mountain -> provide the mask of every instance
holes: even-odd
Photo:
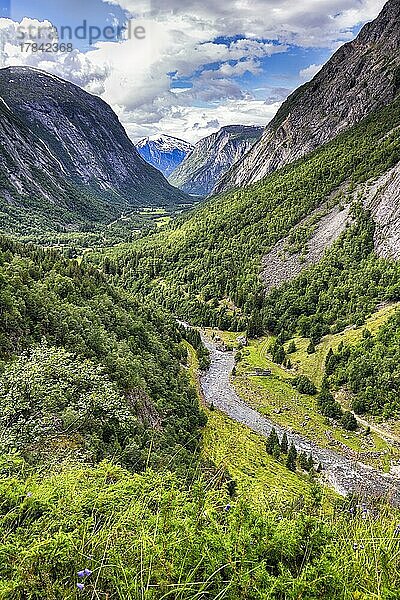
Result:
[[[160,171],[167,177],[180,165],[185,158],[193,149],[193,145],[183,140],[166,135],[162,135],[154,137],[146,137],[139,141],[136,145],[138,152],[145,161]]]
[[[118,216],[126,209],[137,207],[177,205],[186,201],[185,195],[172,187],[158,171],[149,165],[140,157],[112,109],[102,100],[59,78],[35,69],[24,67],[10,67],[0,70],[0,109],[2,118],[0,125],[0,210],[4,219],[14,232],[22,225],[24,231],[36,222],[35,226],[42,222],[48,229],[62,226],[73,228],[83,223],[109,220]]]
[[[250,149],[261,136],[263,129],[259,127],[237,125],[224,127],[217,132],[199,141],[193,150],[168,179],[171,184],[192,195],[206,196],[211,194],[216,183],[226,172],[235,163]]]
[[[265,331],[296,333],[298,327],[302,336],[316,336],[361,321],[381,302],[400,299],[400,253],[399,201],[400,114],[400,97],[388,106],[373,112],[355,126],[300,160],[271,174],[255,184],[214,197],[177,221],[173,227],[134,244],[129,251],[118,249],[116,270],[126,277],[127,284],[155,296],[178,316],[195,324],[242,331],[247,328],[253,335]],[[154,279],[148,289],[150,272]]]
[[[269,173],[307,154],[358,122],[369,113],[391,102],[400,89],[400,0],[389,0],[376,20],[364,26],[355,40],[342,46],[315,77],[311,82],[307,83],[295,91],[282,106],[275,117],[267,127],[261,139],[244,158],[225,175],[216,187],[217,192],[244,186],[259,180]]]

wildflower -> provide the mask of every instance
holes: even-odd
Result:
[[[77,583],[77,588],[82,591],[82,589],[83,591],[85,587],[83,583]]]
[[[84,578],[85,576],[85,570],[82,570],[77,573],[77,574],[79,578]]]
[[[356,550],[358,549],[358,544],[356,543],[353,544],[353,549]]]
[[[225,513],[226,512],[230,511],[231,507],[230,503],[229,505],[228,503],[225,507],[224,511],[225,509]]]
[[[28,492],[26,496],[27,496],[27,498],[33,497],[31,496],[33,495],[32,492]]]
[[[90,569],[86,568],[85,567],[84,572],[85,576],[88,577],[92,575],[92,571]]]

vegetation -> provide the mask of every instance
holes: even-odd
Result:
[[[378,259],[373,252],[374,224],[358,202],[353,206],[353,223],[317,266],[306,270],[301,276],[265,297],[259,278],[262,256],[329,197],[332,204],[340,200],[339,188],[354,186],[386,171],[399,160],[400,99],[314,153],[253,186],[212,199],[160,232],[143,235],[130,247],[122,247],[80,260],[78,248],[62,253],[0,239],[0,598],[7,600],[67,599],[81,597],[128,600],[192,600],[203,598],[234,600],[395,599],[400,585],[400,512],[382,503],[362,504],[357,498],[339,499],[321,488],[312,458],[300,453],[274,430],[266,441],[214,410],[201,410],[196,372],[208,366],[209,357],[196,330],[178,325],[171,315],[249,335],[249,346],[241,348],[233,376],[235,386],[247,402],[279,423],[301,431],[323,447],[338,444],[364,454],[388,452],[389,445],[377,435],[358,436],[355,415],[342,409],[332,392],[335,387],[348,387],[355,411],[398,415],[399,319],[395,314],[375,337],[365,333],[354,348],[343,344],[326,350],[326,373],[291,372],[300,351],[309,363],[321,363],[320,340],[342,330],[349,324],[362,325],[380,301],[400,299],[399,263]],[[294,249],[305,245],[310,231],[303,229],[288,241]],[[254,367],[261,367],[269,376],[258,377]]]
[[[363,338],[358,344],[351,346],[342,344],[335,353],[331,353],[326,363],[329,380],[334,387],[346,386],[352,395],[352,407],[358,414],[369,413],[376,415],[380,415],[384,418],[395,417],[400,418],[400,384],[398,375],[400,367],[400,313],[398,311],[382,326],[376,335],[372,336],[368,329],[364,330]]]
[[[240,351],[241,359],[237,364],[233,383],[239,395],[252,407],[278,425],[292,429],[321,446],[340,452],[349,450],[357,453],[361,461],[382,470],[388,471],[390,464],[396,465],[399,459],[398,450],[385,440],[384,432],[372,430],[369,435],[361,435],[364,426],[358,427],[357,431],[349,431],[342,419],[343,412],[348,408],[344,401],[342,407],[327,387],[327,382],[322,383],[325,357],[328,353],[330,343],[336,350],[341,340],[357,341],[361,337],[362,327],[330,336],[318,345],[316,354],[308,355],[306,351],[307,339],[296,338],[297,351],[293,356],[293,370],[289,372],[286,368],[273,362],[270,354],[271,338],[265,337],[249,341],[249,345]],[[292,384],[298,377],[300,381],[311,381],[318,391],[316,395],[301,393]],[[387,307],[368,321],[370,327],[376,331],[385,318],[395,309]],[[326,417],[318,399],[322,392],[329,395],[328,407],[334,402],[333,410]],[[254,376],[257,370],[270,372],[269,376]],[[301,376],[307,372],[306,379]],[[224,338],[225,334],[218,333]]]
[[[356,508],[356,501],[339,502],[330,515],[320,516],[320,498],[316,494],[312,504],[266,506],[262,512],[254,509],[245,496],[233,500],[225,489],[219,489],[206,481],[199,481],[185,488],[173,474],[148,472],[143,475],[133,475],[106,462],[94,468],[71,468],[58,473],[33,474],[15,457],[3,457],[1,467],[0,491],[1,503],[0,545],[1,553],[0,596],[6,600],[56,598],[61,600],[78,597],[106,597],[124,600],[172,598],[190,600],[203,596],[252,600],[268,598],[275,600],[294,600],[300,597],[350,600],[356,598],[395,598],[400,584],[398,559],[400,539],[396,534],[398,513],[383,507]]]
[[[257,336],[269,329],[288,338],[299,331],[316,342],[327,332],[342,329],[349,323],[360,322],[373,311],[380,300],[399,298],[399,265],[377,258],[372,251],[373,224],[359,206],[354,209],[355,224],[345,234],[321,265],[308,271],[294,282],[264,297],[259,275],[262,258],[272,246],[290,232],[292,228],[330,197],[333,205],[343,198],[340,188],[346,185],[350,196],[356,184],[366,182],[383,173],[397,163],[400,141],[395,129],[400,121],[400,99],[390,106],[369,116],[357,126],[305,158],[269,176],[258,184],[211,199],[190,214],[172,223],[171,227],[161,233],[145,237],[130,247],[123,246],[106,255],[113,263],[116,277],[121,277],[130,289],[150,296],[193,323],[240,331],[247,329],[250,336]],[[96,260],[100,263],[105,259],[100,254]]]
[[[191,462],[205,419],[199,409],[195,391],[190,386],[181,366],[187,359],[187,350],[173,320],[149,302],[143,303],[118,287],[110,285],[106,276],[93,267],[65,259],[57,251],[48,251],[0,239],[0,354],[3,364],[0,374],[0,437],[5,448],[16,448],[35,457],[45,444],[47,452],[53,441],[63,447],[76,448],[77,455],[94,460],[112,456],[133,470],[142,470],[149,464],[160,466],[175,462],[177,466]]]

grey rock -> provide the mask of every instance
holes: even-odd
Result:
[[[261,139],[217,184],[215,191],[222,192],[232,188],[245,186],[261,179],[270,173],[302,157],[331,140],[341,132],[353,126],[368,114],[390,103],[400,91],[400,0],[389,0],[376,20],[364,26],[355,40],[342,46],[312,80],[299,88],[284,102],[277,114],[267,127]]]
[[[263,131],[262,127],[236,125],[224,127],[216,133],[209,136],[199,141],[191,152],[169,178],[171,184],[192,195],[207,196],[212,193],[215,185],[222,176],[233,165],[252,147],[261,136]]]
[[[49,227],[60,223],[66,225],[84,221],[106,221],[133,207],[162,206],[176,205],[188,201],[188,197],[168,183],[161,173],[146,163],[139,155],[113,110],[103,101],[68,82],[39,70],[26,67],[9,67],[0,70],[0,107],[1,113],[0,136],[0,209],[9,215],[11,204],[19,210],[30,209],[33,218],[38,211],[47,219]]]

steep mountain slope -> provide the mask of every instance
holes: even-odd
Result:
[[[351,127],[372,111],[391,102],[400,90],[400,0],[389,0],[381,13],[375,21],[365,26],[355,40],[341,47],[316,76],[313,80],[296,90],[282,106],[275,117],[267,127],[261,139],[244,158],[229,171],[216,186],[216,192],[221,192],[236,187],[240,187],[259,180],[269,173],[299,158],[332,139],[339,133]]]
[[[27,222],[37,219],[47,221],[47,227],[72,226],[88,221],[103,221],[119,215],[125,209],[132,207],[174,205],[185,201],[184,194],[170,186],[163,176],[140,157],[111,108],[105,102],[74,85],[38,70],[24,67],[11,67],[0,70],[1,126],[1,143],[0,174],[2,183],[0,191],[0,207],[17,230],[25,212]]]
[[[60,253],[17,243],[0,236],[0,359],[2,366],[0,377],[0,449],[2,453],[15,448],[34,464],[38,454],[46,453],[53,460],[56,454],[61,457],[75,456],[76,460],[93,462],[107,456],[133,470],[141,470],[151,461],[160,466],[187,459],[191,460],[200,428],[204,423],[195,394],[184,374],[181,363],[186,351],[175,321],[155,305],[145,304],[116,285],[110,285],[108,278],[97,270],[63,258]]]
[[[178,167],[189,153],[193,150],[194,146],[186,141],[166,135],[161,135],[153,138],[149,137],[144,138],[137,143],[136,147],[139,153],[146,162],[159,170],[167,177]]]
[[[130,285],[160,299],[179,315],[196,323],[217,324],[222,328],[245,328],[247,323],[257,322],[259,327],[289,329],[286,319],[278,321],[277,310],[307,316],[307,323],[314,305],[327,317],[323,326],[350,322],[357,315],[368,314],[380,300],[395,299],[400,292],[395,282],[399,265],[377,257],[374,248],[389,258],[396,256],[382,247],[382,236],[390,235],[390,248],[399,248],[400,240],[396,221],[399,209],[399,198],[395,175],[400,155],[400,99],[396,99],[391,105],[371,114],[360,123],[303,159],[272,174],[252,186],[212,198],[167,230],[114,253],[117,259],[116,272],[123,273]],[[305,286],[321,285],[304,305],[298,297],[300,287],[294,287],[292,300],[288,290],[283,302],[268,299],[260,277],[261,271],[276,271],[276,263],[268,263],[268,253],[289,235],[292,246],[305,245],[316,232],[319,223],[324,231],[319,237],[322,254],[326,246],[334,242],[347,222],[337,208],[337,223],[331,232],[327,231],[335,206],[348,205],[351,195],[358,197],[359,186],[363,186],[365,207],[372,210],[373,223],[358,211],[359,222],[342,243],[344,247],[331,254],[332,264],[327,265],[326,271],[337,278],[337,289],[327,280],[318,276],[318,267],[303,281]],[[316,209],[326,210],[327,219],[313,221]],[[385,175],[393,185],[381,185]],[[383,191],[378,194],[372,192],[377,185]],[[304,226],[297,232],[295,227],[303,221]]]
[[[263,131],[261,127],[242,126],[226,126],[216,133],[209,136],[199,141],[193,150],[169,178],[170,183],[188,193],[194,195],[207,196],[212,192],[215,185],[225,172],[243,156],[255,143],[260,137]]]

